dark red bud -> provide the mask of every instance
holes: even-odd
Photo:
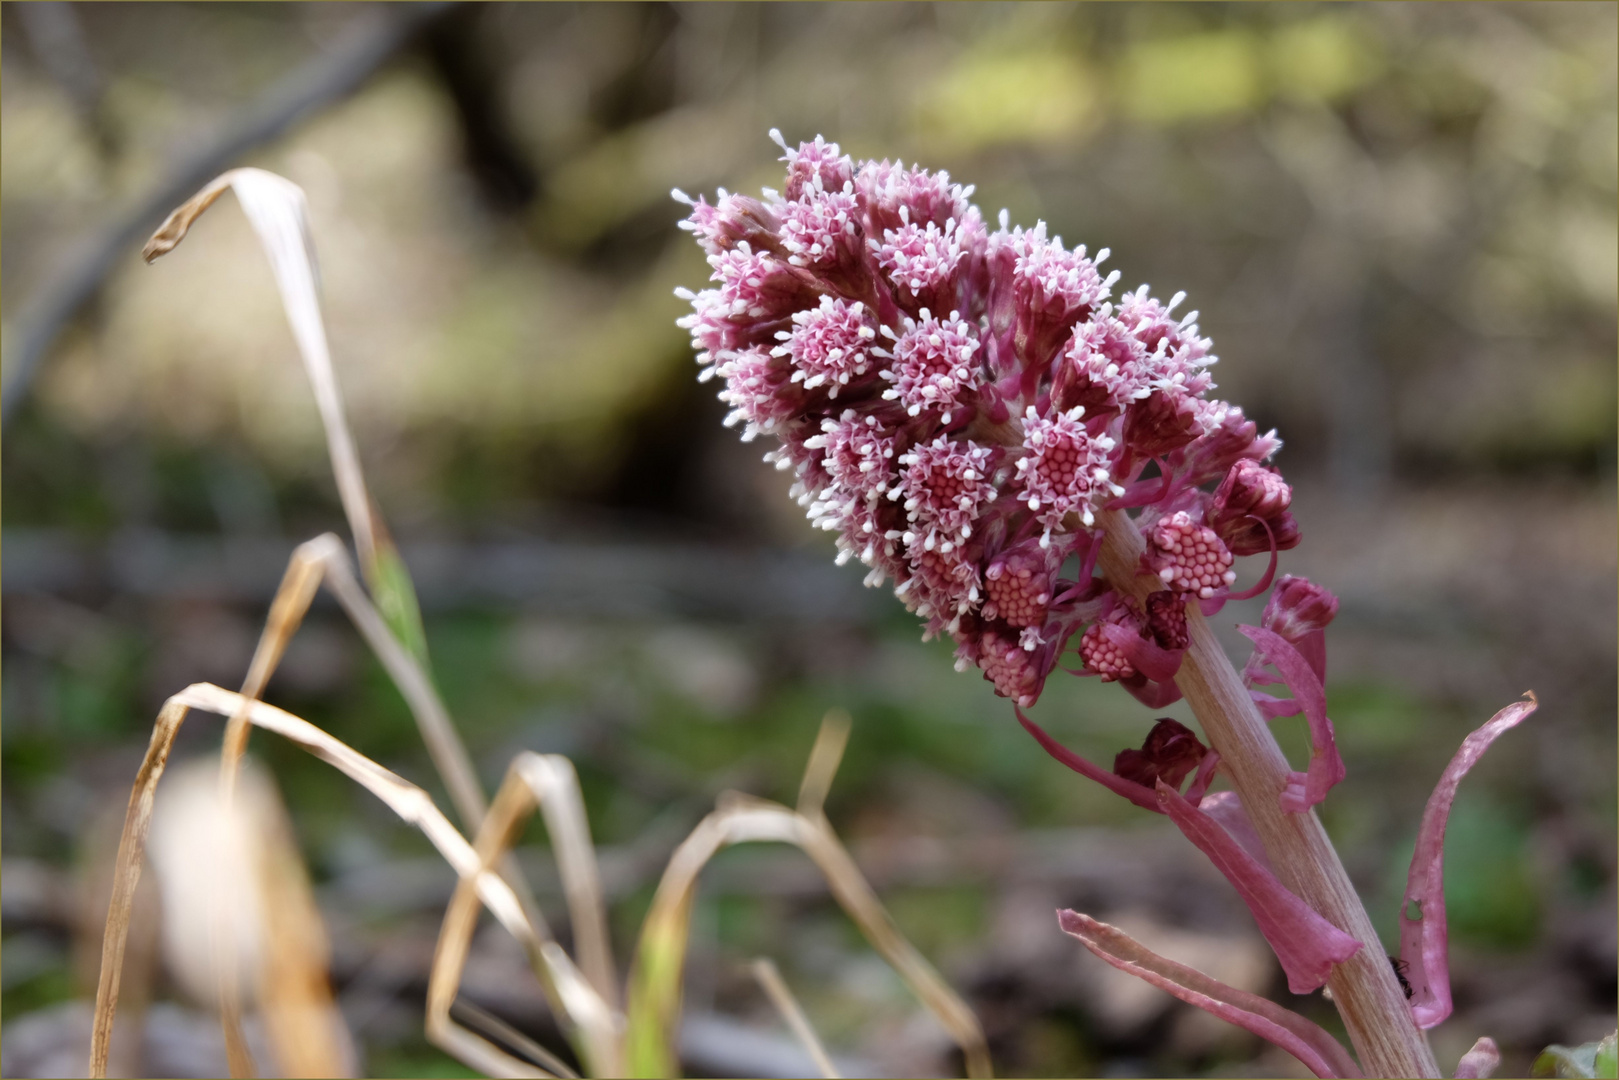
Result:
[[[1170,786],[1178,789],[1184,780],[1202,761],[1208,750],[1190,729],[1170,718],[1162,718],[1157,721],[1140,750],[1128,749],[1116,755],[1113,772],[1121,777],[1152,788],[1160,778]]]
[[[1144,399],[1126,408],[1123,434],[1125,443],[1133,451],[1143,457],[1160,456],[1190,444],[1198,436],[1198,399],[1176,390],[1157,390]]]
[[[1188,647],[1189,639],[1184,595],[1167,590],[1160,590],[1149,595],[1146,599],[1146,628],[1158,645],[1166,650],[1183,650]]]

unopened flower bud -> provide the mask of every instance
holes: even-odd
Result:
[[[1339,607],[1339,600],[1331,591],[1302,577],[1285,575],[1276,582],[1263,613],[1261,624],[1264,628],[1272,630],[1295,645],[1308,634],[1323,631],[1336,615]]]
[[[1249,459],[1241,459],[1233,465],[1215,493],[1208,514],[1210,524],[1234,555],[1243,556],[1270,551],[1273,539],[1276,550],[1287,550],[1296,546],[1300,539],[1297,523],[1288,510],[1291,500],[1291,489],[1277,472]]]
[[[1210,401],[1205,419],[1208,430],[1182,452],[1188,464],[1188,481],[1201,484],[1226,475],[1232,465],[1239,460],[1265,461],[1281,447],[1281,441],[1273,431],[1260,435],[1256,425],[1246,417],[1240,407],[1221,401]]]
[[[1157,389],[1125,411],[1124,440],[1130,450],[1145,458],[1160,456],[1188,445],[1203,433],[1204,403],[1175,385]]]
[[[1124,652],[1102,632],[1102,623],[1094,623],[1081,636],[1078,650],[1086,670],[1097,673],[1103,683],[1128,679],[1136,675],[1136,669]]]
[[[1023,707],[1029,707],[1036,701],[1049,670],[1046,661],[1046,650],[1036,652],[1024,649],[1018,639],[1008,637],[991,628],[985,630],[980,640],[978,663],[999,695],[1011,699]]]
[[[1015,627],[1036,627],[1044,624],[1052,595],[1052,557],[1049,549],[1041,549],[1035,542],[1027,542],[996,557],[984,573],[986,600],[982,610],[986,618],[999,618]]]
[[[1145,561],[1170,590],[1193,593],[1204,600],[1234,583],[1233,556],[1211,528],[1200,524],[1186,511],[1179,511],[1158,522],[1151,531]]]

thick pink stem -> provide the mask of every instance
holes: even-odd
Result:
[[[1280,880],[1324,918],[1366,946],[1335,968],[1328,983],[1366,1077],[1440,1077],[1439,1069],[1424,1036],[1415,1025],[1391,965],[1338,856],[1314,812],[1284,813],[1280,801],[1292,770],[1234,668],[1201,613],[1188,604],[1189,647],[1175,679],[1202,726],[1206,741],[1218,752]],[[1105,536],[1098,565],[1112,587],[1140,601],[1163,584],[1156,576],[1139,572],[1144,543],[1137,528],[1122,511],[1104,511],[1099,520]]]

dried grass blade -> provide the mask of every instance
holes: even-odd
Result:
[[[493,1075],[516,1076],[535,1075],[531,1068],[481,1036],[458,1025],[452,1015],[479,909],[475,878],[464,876],[458,883],[445,912],[429,978],[425,1026],[428,1039],[469,1066]],[[489,867],[509,843],[532,804],[532,796],[519,777],[509,772],[480,828],[474,846],[480,867]],[[554,1014],[562,1019],[568,1015],[555,985],[542,977],[541,982]],[[530,965],[540,972],[545,968],[539,939],[527,943]]]
[[[532,1062],[562,1080],[578,1080],[578,1074],[565,1062],[543,1046],[495,1016],[469,1002],[458,999],[452,1006],[452,1013],[458,1013],[467,1024],[480,1028],[490,1037],[500,1039],[528,1056]]]
[[[983,1031],[970,1009],[901,933],[824,819],[813,820],[776,803],[735,796],[703,820],[672,856],[646,919],[631,975],[627,1010],[629,1067],[634,1077],[676,1076],[678,1068],[674,1047],[681,1006],[681,982],[698,873],[720,848],[741,842],[772,841],[794,844],[806,852],[828,880],[834,896],[878,952],[890,963],[962,1048],[970,1078],[993,1075]]]
[[[631,971],[626,1010],[629,1076],[638,1077],[670,1077],[679,1075],[675,1043],[681,1008],[682,979],[697,878],[702,868],[721,848],[736,843],[770,840],[801,845],[805,820],[782,807],[768,804],[760,806],[730,806],[707,815],[671,856],[642,927],[640,942]]]
[[[530,788],[546,822],[567,903],[579,967],[604,1002],[616,1012],[619,1007],[619,990],[607,922],[605,896],[575,768],[567,757],[526,752],[519,754],[512,767]]]
[[[227,187],[233,188],[267,255],[322,417],[336,480],[375,606],[355,582],[339,541],[327,566],[329,582],[404,694],[436,766],[468,831],[475,830],[487,806],[483,790],[466,752],[425,672],[426,649],[419,607],[410,578],[368,494],[333,369],[318,298],[318,271],[309,232],[307,206],[302,190],[280,176],[257,169],[237,169],[222,175],[173,213],[143,251],[149,262],[178,245],[196,219]],[[514,860],[501,867],[532,922],[539,922],[539,909]],[[227,741],[232,748],[245,740],[245,729]]]
[[[267,256],[313,390],[325,430],[339,492],[363,563],[368,566],[375,560],[370,503],[352,435],[349,431],[332,365],[317,293],[318,277],[312,241],[309,234],[307,204],[302,188],[277,175],[251,167],[224,172],[169,216],[142,251],[148,263],[172,250],[185,236],[194,222],[228,187],[233,189]]]
[[[985,1037],[975,1014],[899,929],[824,818],[815,822],[805,849],[826,876],[837,899],[876,950],[891,964],[950,1034],[963,1052],[967,1075],[972,1078],[991,1078],[993,1070]]]
[[[390,633],[383,618],[359,584],[345,550],[332,536],[333,543],[324,551],[325,582],[404,697],[430,755],[468,832],[477,831],[487,810],[487,803],[469,756],[424,666]],[[515,893],[530,923],[543,930],[545,921],[532,892],[514,859],[506,858],[500,864],[500,873]]]
[[[233,189],[267,256],[321,415],[339,491],[354,538],[363,572],[383,611],[378,617],[387,637],[405,642],[419,660],[426,658],[419,611],[407,572],[387,536],[368,493],[333,368],[318,297],[318,275],[304,193],[296,184],[265,170],[243,168],[222,174],[170,215],[142,252],[149,262],[173,249],[185,236],[193,223],[228,188]],[[473,769],[441,706],[427,707],[401,683],[433,756],[466,827],[471,831],[481,819],[486,801]],[[382,645],[368,632],[373,648],[383,654]]]
[[[175,735],[187,714],[187,706],[172,697],[159,712],[148,748],[134,784],[115,863],[113,887],[102,948],[102,957],[93,1022],[88,1075],[94,1079],[105,1076],[135,893],[140,878],[143,852],[150,828],[156,786],[166,766]]]
[[[256,726],[282,735],[360,783],[390,807],[399,817],[418,828],[462,878],[474,878],[480,900],[531,955],[540,955],[549,939],[530,923],[511,885],[496,874],[483,872],[476,852],[422,789],[374,762],[312,724],[260,700],[249,703],[249,719]],[[176,695],[176,699],[193,708],[229,716],[244,700],[238,695],[207,683],[198,683]],[[564,953],[563,961],[572,968]]]
[[[831,1080],[838,1080],[840,1074],[824,1048],[803,1010],[782,977],[775,963],[767,957],[758,957],[752,963],[749,968],[779,1013],[820,1070],[822,1076]]]
[[[474,847],[482,869],[492,867],[509,848],[519,829],[537,805],[545,812],[575,923],[575,940],[581,940],[580,915],[603,939],[597,948],[606,947],[605,913],[594,856],[571,763],[563,758],[524,753],[514,760],[477,837]],[[454,1054],[476,1042],[475,1058],[463,1059],[481,1068],[497,1060],[504,1071],[525,1066],[483,1038],[456,1025],[451,1015],[476,922],[478,897],[469,878],[462,878],[447,909],[435,953],[428,993],[427,1032],[430,1039]],[[554,941],[545,940],[529,959],[541,976],[556,1015],[570,1022],[577,1049],[592,1075],[615,1075],[622,1071],[622,1017],[599,990],[586,980]],[[610,954],[605,955],[607,981],[613,979]],[[581,872],[589,879],[581,891]]]
[[[418,724],[423,740],[468,831],[477,829],[488,807],[470,758],[457,733],[440,696],[423,669],[400,644],[358,582],[346,552],[339,545],[326,551],[324,561],[327,585],[399,689]]]
[[[246,707],[251,723],[287,738],[364,786],[407,822],[420,829],[461,878],[473,880],[479,899],[530,954],[544,957],[543,977],[562,975],[573,994],[595,994],[559,946],[542,938],[531,924],[511,886],[494,874],[482,871],[479,856],[425,792],[306,721],[260,701],[251,701],[212,684],[198,683],[171,697],[159,715],[147,757],[137,778],[119,852],[113,902],[109,914],[91,1055],[92,1075],[103,1077],[132,898],[150,820],[152,795],[179,726],[190,708],[229,717]]]
[[[351,1044],[329,982],[330,943],[286,809],[280,798],[271,798],[267,808],[273,816],[266,824],[260,878],[263,890],[264,938],[275,945],[266,951],[259,986],[260,1010],[281,1076],[313,1078],[351,1075]],[[266,775],[266,786],[273,795],[274,785]]]
[[[299,546],[293,553],[276,594],[242,688],[243,709],[229,719],[222,744],[220,775],[220,805],[223,813],[230,814],[237,780],[250,729],[244,704],[260,697],[319,587],[325,555],[332,549],[341,550],[341,543],[329,533]],[[220,1019],[231,1076],[248,1077],[256,1074],[254,1063],[242,1027],[242,1015],[235,949],[226,944],[228,914],[217,910],[208,922],[219,974],[218,996]]]
[[[824,716],[808,761],[798,795],[797,808],[799,813],[812,818],[822,813],[824,802],[843,756],[852,726],[852,720],[848,713],[840,709],[828,710]]]

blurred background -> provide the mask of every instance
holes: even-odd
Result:
[[[1388,943],[1422,804],[1463,734],[1530,687],[1543,705],[1467,778],[1452,817],[1446,859],[1457,1014],[1431,1036],[1444,1069],[1481,1034],[1499,1041],[1512,1076],[1547,1042],[1587,1042],[1614,1028],[1616,967],[1616,12],[1615,4],[355,5],[350,4],[0,4],[0,314],[4,317],[3,1072],[44,1077],[82,1071],[112,847],[158,705],[194,680],[237,687],[291,547],[343,523],[317,415],[262,253],[230,198],[153,268],[137,252],[166,212],[225,167],[253,163],[307,190],[337,371],[373,489],[420,591],[434,674],[490,789],[518,749],[568,754],[580,769],[623,964],[668,854],[727,788],[790,801],[822,713],[847,708],[854,734],[827,809],[901,926],[979,1012],[1003,1075],[1304,1075],[1294,1059],[1113,972],[1057,933],[1052,909],[1077,906],[1200,968],[1336,1024],[1330,1003],[1294,998],[1237,898],[1164,820],[1140,813],[1047,759],[975,674],[959,675],[891,596],[867,590],[785,496],[786,482],[720,424],[724,410],[696,374],[673,289],[708,276],[668,194],[780,183],[768,128],[951,172],[984,208],[1112,252],[1122,287],[1187,292],[1216,348],[1221,394],[1279,433],[1305,542],[1281,563],[1339,592],[1328,697],[1350,773],[1322,814]],[[757,846],[725,852],[705,875],[687,978],[686,1066],[705,1075],[787,1075],[809,1067],[746,969],[752,956],[773,956],[833,1053],[866,1074],[945,1075],[960,1066],[948,1040],[862,940],[796,851]],[[262,733],[252,747],[279,789],[331,940],[331,983],[361,1069],[388,1076],[470,1075],[422,1038],[425,975],[453,875],[419,835],[330,768]],[[334,604],[319,600],[267,696],[444,798],[403,702]],[[130,1066],[155,1075],[222,1075],[218,1030],[172,956],[152,969],[146,1034]],[[1034,717],[1095,761],[1140,743],[1154,716],[1115,688],[1056,675]],[[497,927],[477,937],[464,995],[515,1026],[561,1046],[519,950]],[[524,849],[544,908],[566,924],[538,824]],[[181,732],[175,765],[218,752],[218,724],[200,715]],[[1240,661],[1235,622],[1258,620],[1252,603],[1218,619]],[[1297,719],[1277,723],[1296,762],[1308,745]]]

